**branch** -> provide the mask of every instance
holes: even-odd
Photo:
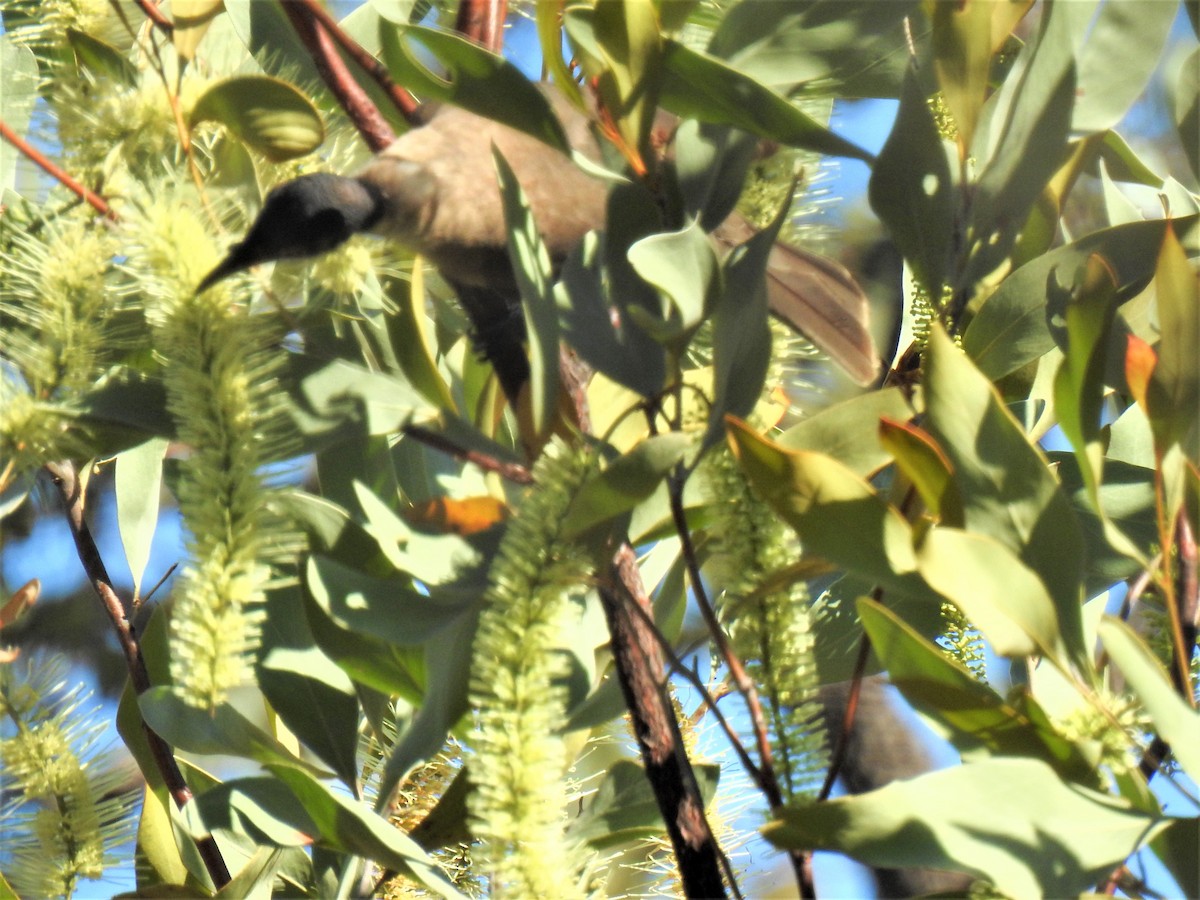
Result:
[[[642,586],[632,548],[626,543],[620,548],[609,567],[598,579],[598,591],[608,624],[614,662],[648,778],[656,798],[674,850],[685,896],[723,898],[726,894],[722,879],[722,862],[734,892],[737,886],[708,824],[699,787],[685,749],[667,689],[667,680],[657,642],[644,620],[650,616],[650,604]],[[644,618],[631,614],[634,606],[642,607]]]
[[[167,19],[152,0],[135,0],[138,6],[140,7],[147,19],[166,34],[168,38],[173,37],[174,25],[171,21]],[[117,6],[117,0],[112,0],[113,5]]]
[[[91,206],[101,215],[114,222],[119,218],[104,199],[80,183],[18,135],[4,122],[0,119],[0,135],[33,162]]]
[[[63,500],[67,519],[80,561],[112,624],[126,662],[131,683],[137,696],[143,694],[151,685],[139,642],[122,602],[114,590],[100,554],[83,515],[82,489],[74,465],[70,462],[49,463],[45,467]],[[194,797],[174,757],[171,747],[147,725],[143,718],[141,725],[156,766],[177,807],[182,811]],[[214,839],[210,836],[196,839],[196,845],[211,879],[218,890],[230,882],[230,874]]]
[[[443,435],[420,426],[410,425],[403,429],[403,433],[422,443],[457,459],[473,463],[486,471],[496,473],[510,481],[520,484],[531,484],[533,479],[529,468],[521,464],[508,462],[475,450],[458,446]]]
[[[493,53],[500,53],[503,42],[503,23],[506,5],[505,0],[461,0],[456,21],[455,31],[475,41]]]
[[[303,7],[353,60],[387,93],[396,107],[410,124],[414,122],[414,117],[419,105],[410,92],[394,83],[387,68],[349,36],[317,0],[292,0],[295,4]]]
[[[381,152],[395,140],[395,133],[359,84],[354,79],[334,46],[329,33],[312,12],[308,5],[281,0],[280,7],[288,17],[298,36],[305,45],[322,78],[373,152]]]

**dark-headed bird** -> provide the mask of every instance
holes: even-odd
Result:
[[[553,264],[560,265],[588,232],[604,228],[608,187],[555,148],[523,132],[453,106],[428,105],[421,121],[351,177],[324,173],[303,176],[272,189],[246,236],[198,286],[201,291],[231,274],[266,261],[313,257],[335,248],[355,234],[367,232],[388,238],[431,261],[456,291],[472,323],[476,341],[497,372],[506,394],[514,401],[528,373],[518,292],[508,255],[506,222],[495,172],[493,144],[505,158],[522,187]],[[836,262],[778,243],[767,261],[767,294],[771,311],[809,339],[860,384],[870,384],[877,376],[879,362],[867,327],[867,301],[850,274]],[[554,90],[546,90],[547,97],[573,149],[593,159],[600,157],[589,119]],[[730,248],[754,234],[749,225],[735,213],[713,232],[718,243]]]

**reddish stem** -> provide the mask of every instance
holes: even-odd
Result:
[[[101,215],[114,222],[119,218],[104,199],[80,183],[17,134],[4,122],[0,119],[0,136],[13,145],[20,152],[91,206]]]

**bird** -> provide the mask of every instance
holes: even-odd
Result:
[[[583,169],[565,153],[531,135],[456,106],[430,102],[419,110],[416,124],[352,175],[312,172],[273,188],[246,234],[199,284],[198,292],[239,271],[267,261],[316,257],[335,248],[359,232],[377,234],[430,261],[455,290],[472,324],[477,347],[492,364],[509,399],[514,402],[528,374],[518,290],[508,254],[506,220],[495,172],[493,147],[503,155],[521,185],[552,264],[559,267],[590,231],[604,229],[609,182]],[[767,258],[767,294],[770,311],[807,337],[863,386],[876,381],[879,361],[867,326],[867,301],[851,275],[835,261],[779,243]],[[542,89],[573,150],[597,162],[601,156],[590,118],[550,86]],[[712,232],[717,243],[729,249],[754,235],[754,229],[735,213]]]

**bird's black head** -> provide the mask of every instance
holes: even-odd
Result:
[[[263,207],[243,241],[233,246],[224,260],[203,279],[196,291],[202,291],[229,275],[259,263],[275,260],[313,257],[334,249],[355,234],[371,227],[381,216],[381,199],[377,191],[359,179],[325,173],[317,173],[300,177],[277,187],[269,193]]]

